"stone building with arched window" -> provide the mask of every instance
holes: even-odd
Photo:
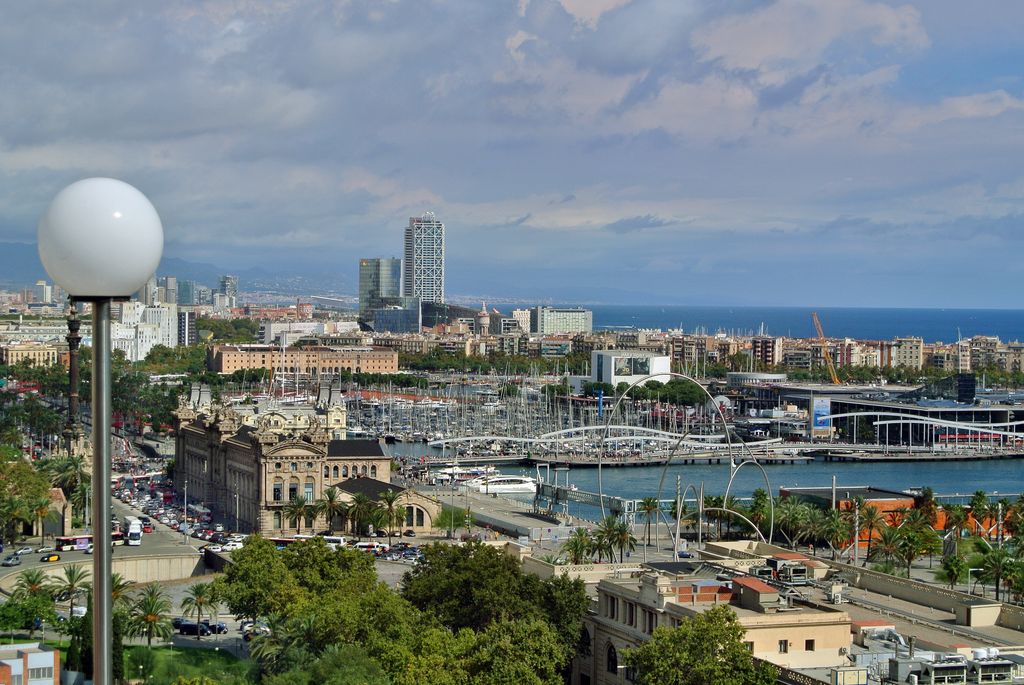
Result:
[[[325,527],[322,517],[308,516],[302,521],[292,520],[284,511],[293,499],[303,498],[312,504],[321,499],[326,489],[354,479],[379,481],[384,487],[389,487],[391,461],[376,440],[347,440],[334,437],[344,433],[344,409],[297,416],[274,410],[254,415],[215,405],[197,409],[183,403],[175,413],[176,438],[174,478],[176,490],[183,493],[187,482],[188,503],[210,509],[215,520],[229,528],[266,535],[288,535]]]

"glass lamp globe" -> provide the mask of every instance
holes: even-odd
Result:
[[[83,299],[127,297],[139,290],[155,272],[161,258],[163,246],[163,231],[160,219],[153,205],[139,190],[121,180],[97,177],[80,180],[66,187],[57,194],[40,220],[38,228],[38,252],[43,265],[50,277],[72,296]]]

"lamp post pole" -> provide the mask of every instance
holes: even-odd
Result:
[[[184,514],[183,514],[186,524],[188,520],[188,499],[187,495],[188,485],[188,480],[185,480],[184,483]],[[186,544],[187,540],[187,535],[183,534],[182,543],[180,544]]]
[[[103,685],[113,684],[111,485],[112,398],[111,393],[111,341],[110,316],[112,300],[126,300],[143,285],[157,269],[163,249],[163,229],[154,207],[142,193],[124,182],[109,178],[87,178],[65,187],[54,198],[40,220],[37,233],[39,257],[49,276],[76,300],[92,303],[92,431],[93,453],[92,487],[93,567],[93,681]]]
[[[93,532],[94,546],[93,583],[94,587],[93,610],[94,671],[96,683],[112,683],[112,579],[111,496],[111,360],[110,299],[93,301],[92,310],[92,365],[92,415],[93,469],[92,478],[93,500]]]

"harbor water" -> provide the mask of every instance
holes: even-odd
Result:
[[[1024,492],[1024,459],[902,463],[897,461],[866,463],[811,461],[806,463],[765,465],[771,493],[777,497],[780,487],[830,487],[835,475],[838,495],[842,496],[844,487],[869,486],[896,491],[910,488],[931,487],[936,494],[968,497],[977,490],[984,490],[990,497],[1015,496]],[[609,467],[600,469],[604,494],[629,499],[656,497],[665,500],[675,499],[677,476],[682,488],[692,485],[698,490],[703,482],[706,496],[723,495],[729,479],[729,465],[725,463],[706,465],[681,465],[638,467]],[[739,498],[749,497],[756,488],[769,489],[760,470],[753,466],[743,466],[735,478],[731,494]],[[568,482],[583,491],[598,492],[598,469],[591,467],[570,469],[559,473],[559,483]],[[423,445],[397,444],[387,446],[392,455],[421,456],[431,451]],[[537,469],[514,465],[499,467],[502,473],[537,476]],[[594,509],[574,505],[570,507],[570,515],[596,518]],[[553,481],[555,473],[541,466],[540,475],[548,481]],[[663,487],[660,497],[658,490],[664,474]]]

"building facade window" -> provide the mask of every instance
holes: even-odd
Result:
[[[370,476],[374,478],[376,478],[377,474],[377,466],[375,465],[371,465],[370,470]]]
[[[780,654],[784,654],[788,653],[788,640],[783,639],[778,641],[778,651]]]
[[[280,511],[275,511],[273,514],[273,528],[276,530],[280,530],[282,526],[282,515]]]
[[[339,468],[336,464],[333,468],[333,478],[335,479],[339,478]]]
[[[805,639],[805,651],[815,651],[815,639]]]
[[[349,467],[346,465],[342,467],[342,476],[346,478],[348,477],[349,473]]]
[[[308,504],[315,501],[314,492],[314,482],[312,478],[307,478],[307,479],[304,485],[304,496]]]
[[[278,502],[282,501],[283,481],[279,479],[274,481],[273,488],[273,501]]]
[[[288,496],[289,501],[296,499],[298,496],[298,480],[293,480],[289,483]]]
[[[613,644],[609,643],[606,652],[606,670],[610,673],[617,674],[618,670],[618,665],[617,652]]]
[[[415,508],[416,514],[416,526],[420,527],[424,527],[424,511],[418,507]]]

